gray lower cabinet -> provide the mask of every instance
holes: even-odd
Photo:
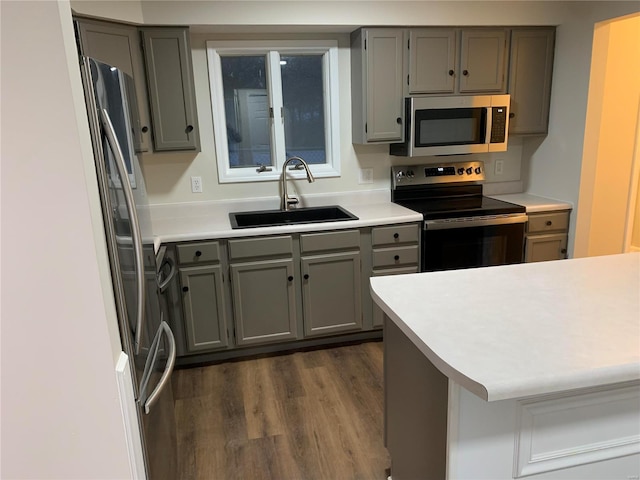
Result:
[[[222,247],[218,241],[177,244],[176,249],[183,310],[183,332],[185,343],[186,353],[195,353],[223,349],[229,347],[228,316],[228,310],[226,298],[226,289],[223,275],[225,258]]]
[[[420,256],[420,228],[419,224],[405,224],[390,226],[376,227],[372,228],[372,265],[371,276],[394,275],[413,273],[419,272]],[[379,307],[373,303],[372,317],[373,328],[383,327],[383,314]]]
[[[175,150],[200,150],[193,72],[188,28],[171,27],[141,28],[143,40],[144,53],[151,111],[153,120],[153,135],[154,147],[156,151]]]
[[[206,351],[228,347],[227,318],[224,297],[222,269],[221,265],[206,265],[204,266],[185,267],[179,269],[180,282],[183,290],[184,324],[187,351],[191,352]]]
[[[134,127],[134,137],[139,151],[150,151],[151,135],[145,72],[141,47],[138,30],[135,26],[91,20],[77,17],[75,21],[81,53],[85,55],[118,68],[134,79],[137,107],[139,118]]]
[[[293,237],[281,236],[229,240],[230,270],[236,344],[240,346],[278,342],[298,338],[298,323],[296,303],[296,276],[293,255]]]
[[[362,329],[361,274],[360,230],[343,230],[339,231],[302,234],[300,238],[303,320],[305,337],[324,335]]]
[[[554,212],[549,212],[528,214],[529,219],[527,225],[527,229],[525,239],[525,262],[536,262],[563,259],[567,258],[568,231],[569,225],[569,211],[558,211]]]
[[[508,92],[511,96],[511,102],[509,128],[509,134],[547,134],[551,92],[555,31],[555,27],[546,27],[526,28],[511,29],[511,44],[509,69]]]

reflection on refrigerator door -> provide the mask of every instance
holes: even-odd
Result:
[[[152,480],[177,479],[175,420],[171,383],[171,375],[175,359],[175,342],[169,326],[163,321],[159,298],[155,251],[144,181],[139,164],[136,131],[139,127],[135,105],[135,89],[131,87],[133,80],[118,69],[87,57],[82,57],[81,69],[99,189],[115,299],[123,351],[129,356],[137,407],[137,419],[142,439],[147,477]]]

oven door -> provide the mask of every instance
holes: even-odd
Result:
[[[434,271],[522,263],[524,253],[524,234],[527,218],[526,214],[509,215],[458,219],[434,220],[428,220],[424,222],[424,227],[422,245],[422,260],[421,267],[422,271]]]

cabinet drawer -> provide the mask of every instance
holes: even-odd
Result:
[[[390,266],[394,266],[414,264],[418,264],[419,253],[418,246],[411,246],[373,249],[373,268]]]
[[[220,250],[218,242],[204,242],[200,243],[181,244],[177,245],[178,262],[181,264],[211,262],[216,262],[220,261]]]
[[[543,232],[561,230],[567,230],[569,225],[569,212],[551,212],[553,213],[531,214],[528,217],[528,223],[527,230],[529,233],[538,232]]]
[[[418,243],[419,239],[419,226],[415,224],[410,224],[408,225],[398,225],[386,227],[379,227],[372,229],[372,242],[374,246],[378,245],[408,243]]]
[[[229,257],[233,260],[258,257],[292,255],[293,251],[292,236],[278,236],[276,237],[252,238],[244,239],[230,240],[228,244],[229,248]]]
[[[301,253],[306,253],[330,250],[359,249],[360,245],[360,234],[358,230],[345,230],[347,231],[328,232],[309,234],[304,234],[300,236]]]

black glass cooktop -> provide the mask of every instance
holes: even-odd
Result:
[[[482,185],[470,185],[468,186],[436,186],[403,188],[392,191],[392,201],[405,207],[423,214],[425,220],[474,216],[511,214],[516,213],[523,213],[527,210],[522,206],[484,196],[482,194]]]
[[[522,206],[491,198],[483,196],[474,196],[472,197],[456,197],[429,199],[419,199],[395,201],[395,202],[405,207],[423,214],[425,220],[433,219],[450,218],[487,215],[496,215],[516,213],[523,213],[527,210]]]

